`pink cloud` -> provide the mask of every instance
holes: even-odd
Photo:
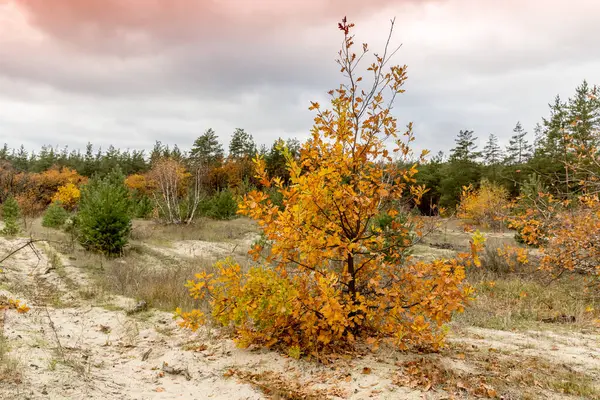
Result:
[[[324,22],[334,24],[346,15],[352,20],[366,17],[386,7],[411,2],[420,2],[416,0],[262,0],[127,0],[13,0],[27,14],[29,23],[50,36],[75,45],[116,51],[119,41],[151,41],[168,45],[184,43],[191,41],[211,41],[224,42],[230,40],[249,42],[271,36],[277,31],[294,29],[303,30],[313,25],[318,25]],[[102,44],[110,41],[110,46]]]

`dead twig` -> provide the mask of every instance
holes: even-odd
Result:
[[[162,369],[163,372],[174,375],[183,375],[188,381],[191,380],[191,376],[187,368],[177,368],[169,366],[166,362],[163,362]]]

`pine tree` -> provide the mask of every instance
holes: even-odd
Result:
[[[86,146],[86,152],[83,161],[83,166],[82,175],[89,177],[93,175],[93,173],[95,170],[95,163],[93,151],[93,147],[92,143],[88,142]]]
[[[503,156],[502,151],[498,143],[498,138],[494,134],[490,134],[487,142],[483,150],[483,154],[484,162],[488,165],[495,165],[500,163]]]
[[[165,150],[165,146],[163,145],[161,141],[156,140],[153,148],[150,154],[150,163],[153,164],[157,162],[160,158],[164,157]]]
[[[47,209],[43,216],[42,222],[42,226],[57,229],[63,226],[68,218],[69,214],[61,205],[59,201],[53,201]]]
[[[173,148],[170,153],[170,158],[171,158],[177,161],[182,161],[184,157],[184,155],[176,144],[173,147]]]
[[[284,182],[288,182],[289,178],[289,172],[286,168],[286,161],[283,148],[286,148],[290,153],[293,158],[297,158],[300,153],[300,144],[298,140],[291,138],[286,141],[279,137],[273,144],[268,152],[265,156],[266,169],[270,177],[280,177]]]
[[[18,203],[12,195],[9,195],[6,199],[2,205],[2,218],[4,223],[4,227],[2,230],[2,234],[9,236],[13,236],[19,233],[20,229],[18,223],[18,219],[20,215],[20,211]]]
[[[481,153],[477,151],[476,138],[473,131],[465,130],[461,130],[455,140],[456,146],[450,152],[449,162],[445,164],[440,173],[442,177],[440,184],[440,205],[447,208],[454,207],[457,203],[460,196],[461,188],[470,184],[477,184],[481,177],[481,168],[477,163],[477,158],[481,156]]]
[[[456,145],[450,152],[450,161],[464,161],[475,162],[477,158],[481,156],[480,152],[476,151],[477,147],[476,142],[478,137],[474,137],[474,132],[467,130],[461,130],[459,133],[457,138],[455,139]]]
[[[94,177],[82,190],[77,221],[80,233],[78,238],[82,246],[88,250],[100,252],[109,255],[119,255],[128,241],[131,228],[131,202],[128,190],[124,183],[124,176],[119,169],[115,169],[103,178]]]
[[[21,145],[13,160],[13,165],[18,171],[22,171],[23,172],[28,170],[29,163],[28,158],[28,154],[23,145]]]
[[[564,136],[568,133],[566,129],[568,124],[567,104],[561,101],[560,96],[557,95],[553,104],[549,104],[550,110],[550,115],[549,119],[543,118],[543,124],[545,135],[543,142],[543,152],[547,157],[564,159],[565,155],[567,152],[567,138]]]
[[[600,128],[600,102],[595,93],[595,89],[591,88],[585,79],[582,84],[576,88],[576,93],[574,98],[568,100],[567,113],[569,124],[569,130],[573,141],[573,145],[582,147],[587,149],[599,145],[598,131]]]
[[[49,145],[43,145],[39,154],[37,158],[37,161],[34,166],[34,172],[40,172],[45,171],[51,168],[53,165],[57,163],[58,159],[57,155],[53,147]]]
[[[3,147],[1,148],[0,149],[0,161],[9,161],[10,157],[9,149],[7,143],[4,143]]]
[[[534,128],[534,136],[533,153],[537,156],[543,154],[543,149],[545,133],[544,129],[540,123],[536,123],[535,127]]]
[[[522,127],[521,123],[518,122],[513,130],[514,134],[511,138],[506,149],[506,164],[521,164],[526,162],[532,157],[532,146],[528,142],[526,138],[527,132]]]
[[[218,165],[221,163],[224,156],[224,151],[222,146],[219,142],[216,134],[212,129],[208,129],[205,133],[200,136],[195,140],[190,153],[190,158],[193,163],[198,166],[213,166]]]
[[[229,155],[232,159],[236,159],[249,158],[254,156],[256,152],[256,146],[254,142],[253,137],[242,129],[238,128],[234,131],[229,146]]]

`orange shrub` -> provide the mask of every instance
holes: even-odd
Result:
[[[87,182],[87,178],[80,175],[74,170],[64,167],[61,169],[55,167],[40,173],[21,173],[17,175],[15,179],[18,190],[16,197],[25,215],[34,216],[43,211],[52,201],[60,187],[71,184],[77,187]]]
[[[541,268],[558,274],[563,270],[580,272],[595,277],[600,277],[600,231],[600,203],[597,196],[585,196],[580,198],[578,206],[572,210],[560,212],[555,216],[550,233],[542,250],[542,256]]]
[[[516,239],[521,242],[534,247],[540,247],[546,243],[555,220],[556,215],[561,211],[568,202],[562,202],[557,199],[551,194],[540,191],[533,196],[526,197],[522,195],[517,199],[513,211],[513,215],[507,216],[506,223],[509,228],[517,231]]]
[[[155,182],[150,179],[147,174],[141,175],[143,174],[133,174],[128,176],[125,181],[125,185],[130,189],[138,192],[145,195],[149,195],[155,188]]]

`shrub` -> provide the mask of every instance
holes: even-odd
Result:
[[[543,183],[538,175],[532,174],[529,178],[522,186],[520,190],[519,196],[516,200],[512,215],[507,218],[507,226],[512,229],[516,229],[515,241],[534,247],[539,247],[545,244],[548,238],[549,232],[557,214],[564,208],[562,203],[550,193],[548,189]]]
[[[29,216],[34,216],[38,215],[46,209],[56,198],[59,188],[63,187],[63,191],[70,183],[68,191],[64,193],[68,202],[76,202],[75,198],[76,194],[77,186],[86,182],[88,179],[80,175],[74,170],[64,167],[62,168],[55,167],[40,173],[21,173],[17,178],[21,190],[19,202],[24,213]]]
[[[265,188],[266,193],[269,195],[269,200],[281,210],[283,210],[283,196],[281,192],[275,187]]]
[[[50,205],[46,211],[43,216],[42,222],[42,226],[56,229],[62,227],[65,223],[69,216],[69,213],[64,209],[59,201],[55,201]]]
[[[128,190],[124,184],[124,177],[119,170],[114,170],[103,179],[97,178],[92,179],[82,190],[77,221],[79,232],[78,238],[82,246],[88,250],[100,252],[110,256],[120,254],[128,241],[131,228],[131,203]]]
[[[480,185],[479,189],[474,189],[472,185],[463,188],[457,212],[458,217],[474,224],[487,228],[500,229],[504,224],[506,214],[510,207],[510,203],[507,190],[502,186],[483,180]]]
[[[58,202],[66,209],[72,211],[75,209],[80,199],[81,193],[78,187],[71,182],[59,187],[53,198],[52,197],[53,202]]]
[[[203,198],[200,202],[198,208],[198,213],[202,216],[220,220],[226,220],[236,217],[238,208],[238,203],[232,190],[228,189],[224,189],[216,192],[212,196]]]
[[[412,231],[419,233],[424,225],[423,220],[413,215],[399,216],[399,203],[418,204],[426,188],[414,184],[417,167],[407,162],[413,156],[407,144],[414,139],[410,126],[403,136],[397,129],[396,120],[382,94],[390,90],[393,96],[399,93],[406,77],[404,67],[394,66],[389,72],[381,71],[389,59],[377,57],[369,69],[376,72],[373,84],[363,91],[358,85],[361,79],[353,75],[358,62],[364,57],[352,53],[351,25],[344,19],[340,25],[345,39],[339,62],[350,83],[330,92],[332,109],[323,111],[318,103],[312,103],[310,109],[317,112],[311,138],[302,147],[298,160],[288,148],[281,149],[289,176],[289,186],[277,177],[270,179],[264,158],[256,158],[256,174],[263,186],[278,188],[283,197],[283,210],[272,203],[267,193],[255,190],[244,197],[238,212],[257,221],[269,246],[265,262],[250,267],[247,272],[231,260],[217,262],[214,273],[202,273],[187,284],[191,297],[209,302],[212,318],[221,325],[233,328],[239,345],[277,346],[290,354],[320,356],[325,353],[351,347],[359,340],[375,346],[386,340],[402,349],[413,348],[439,349],[443,344],[446,323],[469,302],[473,290],[465,281],[465,265],[478,264],[477,253],[483,245],[483,236],[475,234],[470,253],[459,254],[455,259],[414,262],[407,260],[405,251],[412,245],[408,239]],[[185,311],[177,309],[181,325],[193,329],[206,322],[206,315],[199,309]],[[387,148],[387,139],[395,140],[396,149],[407,164],[396,162]],[[257,262],[263,249],[260,241],[251,252]]]
[[[154,205],[148,196],[139,193],[132,196],[132,215],[136,218],[140,218],[144,219],[149,217],[152,213],[154,209]]]
[[[566,203],[560,201],[551,194],[544,192],[535,193],[535,197],[526,197],[522,195],[517,199],[516,206],[513,214],[507,217],[506,222],[508,227],[516,230],[515,238],[518,242],[526,244],[533,247],[539,247],[546,244],[551,233],[552,227],[555,224],[558,213],[564,211]]]
[[[12,195],[9,195],[6,199],[2,205],[2,218],[4,222],[4,227],[2,230],[2,234],[9,236],[13,236],[18,234],[20,230],[18,222],[20,215],[20,209],[18,203]]]
[[[482,269],[498,275],[506,275],[512,273],[529,273],[535,268],[530,261],[530,255],[526,248],[510,245],[499,240],[492,240],[487,242],[483,252],[482,263]]]
[[[222,220],[231,219],[235,217],[238,209],[238,204],[231,190],[229,189],[225,189],[214,194],[210,199],[208,208],[206,211],[206,215],[212,218]]]
[[[542,250],[541,268],[557,274],[564,270],[577,272],[585,274],[596,279],[600,278],[600,249],[598,245],[600,241],[600,202],[597,196],[591,197],[581,197],[576,208],[572,210],[557,213],[551,226],[549,234]]]

